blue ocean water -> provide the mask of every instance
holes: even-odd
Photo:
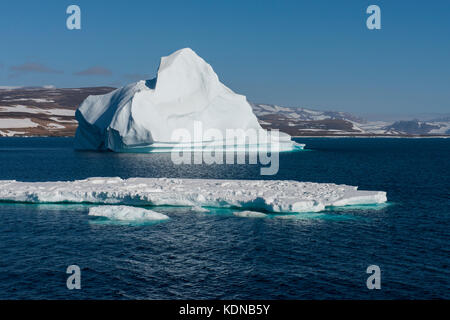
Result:
[[[156,210],[169,216],[168,221],[141,225],[118,223],[87,217],[89,205],[0,203],[0,299],[348,299],[405,299],[450,298],[450,139],[418,139],[304,138],[297,141],[307,144],[307,151],[281,154],[279,174],[263,179],[290,179],[302,181],[329,182],[356,185],[362,189],[387,191],[389,204],[385,206],[346,207],[322,212],[297,215],[290,219],[268,218],[256,219],[235,217],[226,209],[218,209],[208,213],[195,212],[187,208],[162,207]],[[21,181],[49,181],[82,179],[95,176],[261,179],[258,165],[173,165],[168,154],[117,154],[105,152],[77,152],[72,149],[73,138],[0,138],[0,180],[13,179]],[[66,267],[73,264],[81,267],[81,290],[67,290],[66,285]],[[381,290],[368,290],[366,286],[366,268],[373,264],[381,267]]]

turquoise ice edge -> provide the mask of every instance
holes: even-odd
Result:
[[[219,148],[216,146],[188,146],[182,147],[170,146],[162,147],[164,146],[154,147],[148,145],[132,147],[114,150],[114,152],[121,153],[160,153],[183,152],[191,152],[196,153],[207,152],[216,151],[214,152],[235,153],[257,153],[262,151],[271,152],[271,150],[267,149],[267,145],[251,144],[245,145],[236,144],[232,145],[226,145],[226,147]],[[305,144],[295,142],[291,147],[291,149],[282,149],[273,152],[284,153],[306,151],[310,149],[305,149]],[[209,142],[203,142],[206,144]]]

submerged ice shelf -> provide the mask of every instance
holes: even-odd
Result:
[[[0,201],[40,203],[93,203],[115,205],[144,205],[159,206],[164,205],[177,206],[238,208],[256,211],[279,212],[316,212],[321,211],[330,206],[338,206],[383,203],[387,201],[386,192],[380,191],[360,191],[354,186],[320,183],[274,180],[235,180],[201,179],[151,178],[138,178],[122,179],[117,177],[91,178],[83,180],[56,182],[20,182],[13,180],[0,180]]]

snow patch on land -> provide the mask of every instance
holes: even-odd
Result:
[[[65,123],[77,123],[77,121],[75,120],[64,120],[60,118],[56,117],[51,117],[48,119],[56,122]]]
[[[48,126],[47,127],[54,129],[64,129],[65,127],[65,126],[55,123],[50,123],[46,125]]]
[[[26,101],[33,101],[37,103],[52,103],[56,102],[53,100],[42,98],[16,98],[14,99],[4,99],[1,101],[9,102]]]
[[[0,118],[0,128],[4,129],[9,128],[24,128],[37,127],[38,125],[39,124],[33,122],[28,118],[18,119],[14,118],[10,118],[4,119],[5,118]]]
[[[0,106],[0,112],[18,112],[22,113],[39,114],[43,114],[61,116],[72,116],[72,118],[75,114],[75,110],[56,108],[50,109],[36,108],[23,105],[16,105],[12,106]]]
[[[22,135],[27,133],[25,132],[23,132],[11,130],[0,130],[0,136],[5,137],[12,137],[16,135]]]

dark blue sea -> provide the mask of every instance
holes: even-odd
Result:
[[[294,219],[263,218],[259,219],[234,217],[229,210],[219,210],[208,213],[195,212],[188,208],[163,207],[156,210],[170,216],[168,221],[147,225],[100,223],[88,215],[89,205],[0,203],[0,299],[421,299],[450,298],[450,139],[316,138],[297,139],[308,147],[305,151],[280,154],[280,171],[274,176],[260,176],[258,165],[173,165],[168,154],[118,154],[106,152],[77,152],[72,149],[73,138],[0,138],[0,180],[13,179],[21,181],[49,181],[82,179],[95,176],[213,178],[258,179],[285,179],[355,185],[361,189],[387,191],[389,204],[381,207],[346,207],[317,214],[303,214]],[[74,264],[81,267],[81,290],[68,290],[66,286],[66,267]],[[381,270],[381,290],[369,290],[366,285],[368,265],[378,265]]]

